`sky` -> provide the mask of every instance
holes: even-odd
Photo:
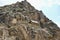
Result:
[[[51,20],[55,23],[60,27],[60,10],[59,12],[60,8],[60,0],[27,0],[28,2],[38,10],[42,10],[45,15]],[[0,6],[8,5],[14,3],[16,3],[17,1],[21,1],[20,2],[24,0],[0,0]]]

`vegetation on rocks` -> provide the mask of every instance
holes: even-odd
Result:
[[[60,40],[60,30],[58,26],[53,22],[46,17],[43,13],[44,12],[36,10],[33,6],[32,6],[25,0],[25,1],[15,3],[15,4],[8,5],[1,7],[0,8],[0,40]]]

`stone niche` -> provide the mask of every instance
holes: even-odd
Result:
[[[3,35],[3,31],[1,29],[0,31],[0,37],[4,36]]]

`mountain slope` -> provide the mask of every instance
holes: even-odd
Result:
[[[21,1],[23,2],[18,2],[14,4],[8,5],[1,7],[0,8],[0,40],[60,40],[60,35],[59,32],[60,34],[60,29],[55,23],[50,20],[44,15],[42,11],[39,11],[37,10],[26,1]]]

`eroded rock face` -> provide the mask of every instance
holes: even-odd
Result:
[[[46,17],[43,13],[44,12],[40,11],[37,10],[26,1],[21,1],[23,2],[18,2],[14,4],[8,5],[1,7],[0,8],[0,40],[60,40],[60,30],[58,26],[53,22]]]

